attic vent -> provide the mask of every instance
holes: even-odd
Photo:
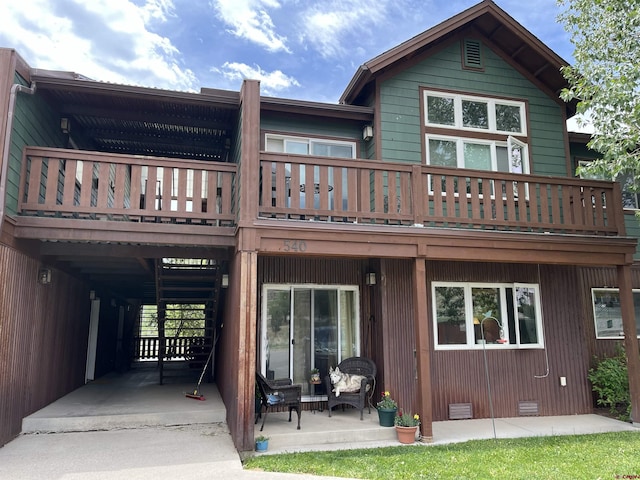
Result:
[[[483,70],[484,68],[482,57],[481,44],[479,41],[470,39],[463,39],[463,50],[464,68],[471,69],[479,70]]]
[[[539,415],[538,401],[519,401],[518,412],[520,416],[535,416]]]

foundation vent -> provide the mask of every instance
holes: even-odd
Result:
[[[456,403],[452,404],[449,404],[449,420],[469,419],[473,418],[472,405],[471,403]]]
[[[538,401],[519,401],[518,408],[518,412],[519,416],[538,416],[539,412]]]

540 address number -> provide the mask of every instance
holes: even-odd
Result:
[[[299,240],[283,240],[283,251],[288,252],[305,252],[307,249],[307,245],[305,241]]]

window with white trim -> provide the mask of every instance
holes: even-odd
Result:
[[[544,348],[543,338],[542,317],[538,284],[522,284],[518,283],[506,284],[455,282],[432,282],[433,322],[436,349],[518,348]]]
[[[356,143],[352,142],[314,138],[307,137],[287,136],[271,134],[265,134],[265,151],[318,156],[336,157],[343,158],[356,158]]]
[[[528,144],[514,137],[527,137],[526,107],[524,102],[434,91],[423,90],[426,133],[426,163],[430,165],[519,173],[529,173],[528,158]]]
[[[619,289],[615,288],[592,288],[592,303],[593,307],[596,338],[601,339],[624,339],[623,331]],[[636,330],[640,339],[640,289],[635,289],[632,291],[635,315]]]

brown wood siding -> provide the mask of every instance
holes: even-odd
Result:
[[[417,399],[418,389],[415,350],[415,340],[413,290],[413,283],[412,279],[414,262],[410,260],[382,260],[382,283],[387,292],[383,294],[383,332],[385,361],[384,375],[381,379],[385,383],[380,385],[381,391],[390,391],[393,397],[398,401],[399,407],[408,412],[416,412],[418,406]]]
[[[581,310],[578,279],[576,269],[571,267],[505,264],[429,262],[427,266],[428,298],[431,306],[431,281],[516,282],[539,283],[542,305],[545,349],[515,349],[500,351],[487,351],[487,357],[495,417],[518,416],[518,401],[538,401],[540,415],[581,414],[591,412],[591,395],[586,376],[588,368],[588,355],[583,336],[583,323],[579,314]],[[434,351],[432,358],[432,377],[434,420],[447,420],[449,403],[472,403],[474,418],[490,417],[483,352],[467,350],[454,351]],[[567,387],[559,387],[559,376],[567,376]],[[430,305],[429,324],[432,329],[432,313]],[[547,355],[549,371],[546,376]]]
[[[611,268],[585,267],[578,270],[581,287],[582,317],[584,320],[584,334],[588,350],[590,362],[593,363],[593,356],[597,357],[614,356],[617,344],[623,347],[623,341],[619,339],[596,339],[591,292],[591,288],[618,288],[617,268]],[[640,266],[632,268],[632,288],[640,288]]]
[[[51,284],[41,286],[37,281],[37,273],[42,264],[13,249],[0,245],[0,353],[0,446],[20,433],[22,418],[30,414],[78,387],[84,383],[89,316],[89,289],[79,281],[58,270],[53,270]]]
[[[229,276],[230,280],[226,298],[222,332],[219,341],[214,373],[217,385],[226,408],[228,427],[237,447],[241,447],[242,437],[241,425],[238,423],[243,411],[249,411],[248,406],[238,404],[238,394],[240,387],[238,379],[235,375],[237,371],[237,366],[240,359],[239,346],[240,342],[239,335],[240,329],[239,325],[241,316],[239,295],[240,263],[240,254],[238,253],[229,264]]]

